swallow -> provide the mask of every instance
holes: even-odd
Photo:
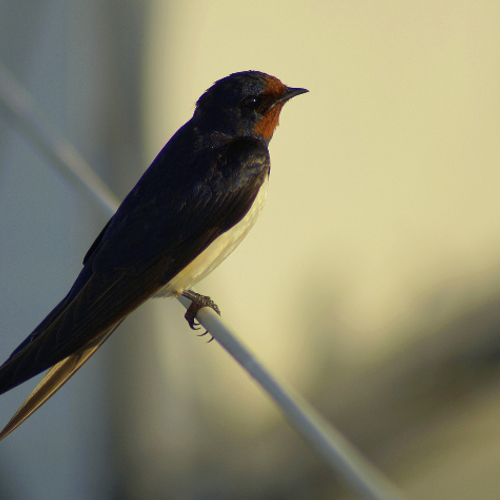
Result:
[[[270,167],[269,143],[278,124],[280,113],[285,103],[292,98],[309,91],[302,88],[287,87],[279,79],[259,71],[247,71],[232,74],[218,81],[199,98],[192,118],[173,135],[100,233],[84,257],[82,270],[67,295],[14,351],[0,368],[0,395],[50,368],[46,375],[0,434],[0,440],[8,435],[56,392],[91,356],[130,313],[151,297],[184,295],[193,301],[185,316],[191,328],[195,328],[196,313],[202,307],[218,308],[210,298],[196,293],[190,289],[219,265],[242,241],[254,224],[265,204]]]

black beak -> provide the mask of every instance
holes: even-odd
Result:
[[[309,92],[307,89],[301,88],[292,88],[288,87],[282,96],[279,98],[277,102],[285,102],[292,98],[301,94],[303,94]]]
[[[268,97],[268,100],[265,104],[260,111],[264,115],[266,114],[277,105],[286,103],[290,99],[298,95],[309,92],[307,89],[299,88],[295,88],[287,87],[283,94],[278,98],[273,94],[269,94],[264,97]]]

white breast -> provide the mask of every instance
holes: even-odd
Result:
[[[248,212],[242,220],[232,228],[219,236],[216,240],[180,272],[163,288],[157,294],[157,296],[180,295],[184,290],[188,290],[205,277],[227,258],[246,236],[255,223],[263,208],[267,197],[268,181],[267,178],[261,187],[253,204]]]

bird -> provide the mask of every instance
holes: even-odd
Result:
[[[197,101],[192,118],[172,136],[99,234],[83,259],[83,267],[68,293],[0,367],[0,395],[50,368],[46,375],[0,433],[0,440],[6,437],[54,394],[95,352],[128,315],[151,297],[185,296],[193,301],[185,316],[191,328],[197,328],[195,317],[201,307],[210,307],[221,313],[211,298],[194,292],[191,288],[217,267],[243,240],[261,213],[266,200],[270,166],[269,143],[277,126],[282,108],[289,99],[309,91],[303,88],[288,87],[277,78],[259,71],[241,71],[216,81]]]

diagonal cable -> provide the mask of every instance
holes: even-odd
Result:
[[[98,205],[107,216],[114,214],[119,205],[119,200],[72,145],[51,126],[44,117],[43,113],[39,110],[34,99],[16,80],[9,70],[0,63],[0,111],[19,128],[26,137],[39,151],[53,168],[76,190],[85,197],[94,205]]]

